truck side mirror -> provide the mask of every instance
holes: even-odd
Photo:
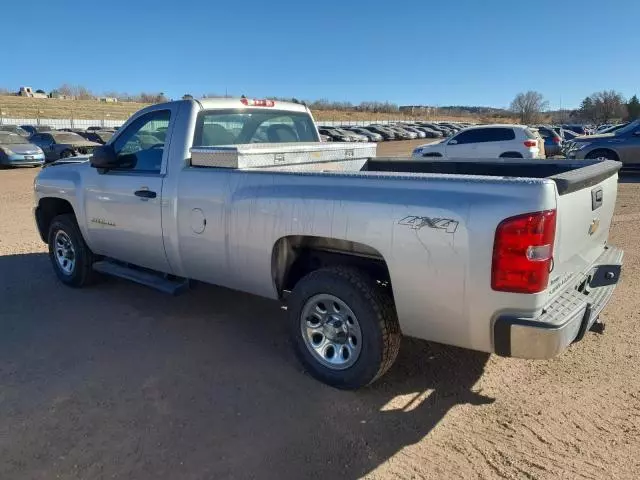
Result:
[[[95,149],[90,159],[90,163],[92,167],[105,170],[116,168],[120,166],[119,163],[118,158],[112,145],[104,145]]]

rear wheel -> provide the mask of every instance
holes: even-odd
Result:
[[[585,159],[611,160],[619,160],[619,159],[616,153],[610,150],[604,149],[599,149],[588,153],[585,157]]]
[[[70,150],[65,150],[60,154],[60,158],[68,158],[72,156],[73,156],[73,152]]]
[[[391,295],[363,271],[345,267],[329,267],[312,272],[298,282],[289,299],[289,325],[291,338],[296,354],[309,373],[317,379],[329,385],[343,389],[356,389],[372,383],[386,372],[393,363],[398,353],[401,334]]]
[[[95,282],[99,277],[92,267],[95,257],[84,241],[74,215],[70,214],[63,214],[54,218],[51,223],[48,236],[49,254],[55,273],[61,282],[71,287],[81,287]]]

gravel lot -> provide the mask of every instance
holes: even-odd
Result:
[[[603,317],[608,326],[604,335],[588,334],[584,340],[553,361],[523,361],[405,339],[399,360],[382,382],[360,392],[339,392],[318,383],[303,372],[288,347],[283,313],[276,303],[220,288],[201,286],[186,295],[174,298],[116,279],[82,291],[65,288],[56,281],[32,219],[32,181],[38,170],[0,170],[0,479],[160,479],[447,478],[638,478],[640,465],[640,357],[638,288],[640,277],[640,182],[621,183],[611,242],[626,250],[624,277]],[[380,155],[407,153],[420,141],[382,144]]]

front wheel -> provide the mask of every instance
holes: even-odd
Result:
[[[289,299],[289,325],[291,338],[296,354],[309,373],[317,379],[336,388],[347,389],[356,389],[374,382],[390,368],[398,354],[401,336],[399,325],[391,296],[366,273],[356,269],[344,267],[329,267],[312,272],[298,282]]]
[[[51,223],[48,236],[49,256],[56,274],[60,281],[66,285],[74,287],[81,287],[95,282],[99,275],[93,271],[92,266],[95,260],[94,255],[84,241],[74,215],[70,214],[63,214],[54,218]]]

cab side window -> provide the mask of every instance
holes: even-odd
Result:
[[[170,110],[159,110],[141,116],[128,126],[116,140],[113,145],[116,155],[123,160],[123,169],[150,173],[160,173],[163,155],[166,143],[166,135],[170,120]]]

